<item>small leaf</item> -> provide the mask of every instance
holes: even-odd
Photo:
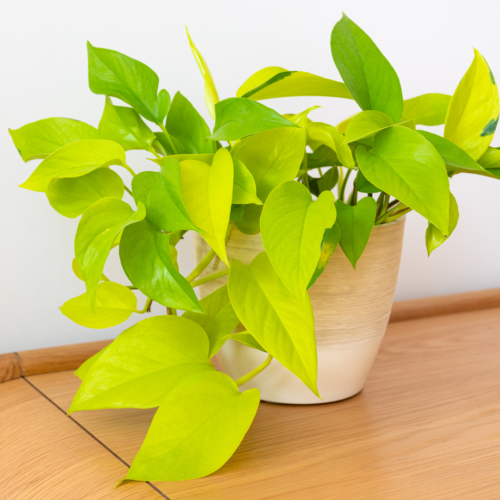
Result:
[[[309,296],[306,292],[301,300],[297,300],[284,285],[274,269],[266,253],[264,252],[256,257],[248,267],[233,258],[229,276],[228,289],[230,299],[236,313],[249,332],[264,349],[301,380],[319,397],[317,386],[317,357],[313,313]]]
[[[450,209],[449,216],[450,224],[449,229],[446,235],[441,232],[436,226],[429,222],[428,225],[425,236],[426,246],[429,257],[432,252],[449,238],[457,226],[459,217],[459,212],[458,205],[454,196],[450,192]]]
[[[47,197],[51,205],[57,212],[66,217],[73,218],[80,216],[91,204],[103,198],[109,197],[122,199],[124,192],[124,185],[120,176],[113,171],[107,168],[100,168],[80,177],[56,179],[51,182],[46,192]]]
[[[165,306],[171,308],[203,312],[202,308],[193,289],[183,276],[179,273],[172,261],[169,242],[170,235],[164,234],[152,226],[146,219],[125,229],[120,243],[120,258],[123,269],[132,284],[148,297]]]
[[[309,187],[312,194],[319,196],[322,192],[327,191],[331,191],[337,183],[339,176],[338,168],[334,167],[325,172],[323,176],[316,178],[309,176]]]
[[[320,106],[313,106],[297,114],[287,115],[281,115],[293,123],[301,127],[302,128],[306,128],[307,125],[310,121],[308,117],[308,114],[313,111],[320,108]]]
[[[232,204],[252,204],[263,205],[262,201],[256,196],[256,183],[251,173],[240,160],[234,160],[233,164],[234,168],[234,178]]]
[[[104,140],[84,140],[70,143],[60,148],[42,161],[28,179],[20,187],[31,190],[41,192],[46,192],[50,184],[53,179],[80,177],[94,170],[112,165],[117,165],[122,166],[126,165],[125,153],[122,147],[115,142]]]
[[[485,175],[495,178],[500,178],[500,151],[496,148],[489,147],[483,155],[478,161],[478,162],[486,171]]]
[[[321,254],[317,264],[316,269],[307,287],[308,289],[311,288],[322,273],[326,267],[330,258],[333,254],[339,242],[341,237],[339,227],[336,222],[330,229],[326,230],[321,246]]]
[[[246,331],[245,332],[230,334],[225,336],[222,340],[231,340],[235,341],[252,348],[259,350],[263,352],[267,352],[255,339],[251,334]]]
[[[213,292],[201,300],[200,303],[205,313],[185,312],[182,316],[199,324],[207,333],[210,343],[209,358],[213,357],[224,344],[223,338],[235,329],[239,321],[230,302],[226,284]]]
[[[225,238],[230,216],[232,197],[234,171],[231,156],[226,149],[219,149],[216,154],[211,166],[198,161],[190,160],[181,162],[181,186],[182,196],[188,213],[193,223],[205,232],[201,235],[219,256],[225,264],[229,266],[226,253]]]
[[[372,193],[372,194],[381,192],[381,190],[369,182],[364,176],[361,170],[358,170],[357,176],[356,179],[356,188],[359,192],[366,193]]]
[[[311,122],[307,126],[308,145],[314,150],[324,145],[335,151],[340,162],[340,163],[348,168],[352,169],[355,165],[351,149],[345,142],[345,137],[334,127],[325,123],[315,122]]]
[[[428,93],[404,101],[403,115],[408,119],[412,120],[416,124],[431,126],[441,125],[445,123],[446,116],[451,98],[451,96],[437,93]]]
[[[18,129],[12,130],[8,129],[15,145],[25,162],[35,159],[41,159],[46,157],[61,147],[72,142],[90,139],[100,139],[99,132],[93,127],[81,121],[65,118],[47,118],[26,125]]]
[[[89,303],[92,311],[95,310],[96,291],[109,252],[117,235],[127,226],[142,220],[145,216],[145,210],[144,205],[140,203],[136,212],[126,203],[115,198],[104,198],[89,206],[80,219],[75,238],[75,255],[86,284]]]
[[[358,114],[351,120],[346,129],[345,136],[345,143],[351,143],[367,137],[375,135],[379,131],[383,129],[394,125],[393,121],[390,117],[383,113],[378,111],[365,111]]]
[[[108,328],[122,323],[128,319],[137,307],[137,299],[133,292],[129,289],[117,283],[106,281],[98,285],[95,306],[95,314],[91,309],[87,296],[85,293],[68,301],[60,308],[62,313],[67,317],[76,323],[87,328],[100,329]]]
[[[340,242],[341,247],[349,261],[354,269],[368,242],[375,222],[376,212],[376,203],[373,198],[367,197],[362,199],[354,206],[346,205],[342,200],[337,200],[335,204],[337,211],[337,224],[339,228],[341,237]]]
[[[285,285],[298,301],[302,299],[313,274],[321,253],[321,243],[325,230],[329,228],[334,224],[336,216],[334,195],[328,191],[321,194],[316,202],[312,201],[311,195],[305,186],[295,181],[291,181],[278,186],[270,195],[263,209],[261,220],[262,241],[273,267]]]
[[[322,145],[315,149],[313,153],[308,153],[308,169],[312,169],[316,168],[327,167],[340,166],[341,164],[338,159],[336,152],[327,146]]]

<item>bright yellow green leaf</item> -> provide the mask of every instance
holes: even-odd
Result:
[[[447,236],[433,224],[429,222],[428,227],[426,231],[425,238],[428,255],[429,257],[432,252],[449,238],[457,226],[459,217],[459,211],[457,201],[451,192],[450,195],[449,222],[449,228]]]
[[[351,149],[345,142],[345,137],[334,126],[319,122],[311,122],[306,127],[308,139],[307,143],[313,150],[317,149],[320,145],[325,145],[337,153],[340,162],[349,169],[354,168],[355,165]]]

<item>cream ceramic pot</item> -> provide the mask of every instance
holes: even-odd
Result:
[[[314,404],[338,401],[355,395],[362,389],[381,344],[389,319],[398,276],[403,240],[405,217],[392,223],[374,227],[369,242],[354,271],[339,245],[335,251],[323,273],[309,290],[314,313],[318,360],[318,387],[322,400],[318,399],[302,382],[275,359],[265,370],[242,387],[244,389],[255,387],[259,389],[263,401],[291,404]],[[216,356],[220,369],[236,380],[266,360],[266,354],[233,341],[227,341]],[[246,264],[250,263],[256,255],[264,250],[260,235],[246,235],[234,229],[227,247],[228,259],[234,258]],[[209,247],[199,235],[194,233],[195,258],[198,262],[209,251]],[[227,276],[200,286],[200,295],[204,297],[227,282]],[[225,266],[217,256],[201,276],[222,270]],[[240,331],[244,328],[240,324],[236,331]]]

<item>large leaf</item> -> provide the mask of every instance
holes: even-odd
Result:
[[[95,313],[91,310],[87,295],[83,294],[64,303],[60,309],[63,314],[76,323],[87,328],[100,329],[108,328],[122,323],[128,319],[137,307],[137,299],[133,292],[128,288],[113,282],[107,281],[99,284],[96,296]]]
[[[115,198],[104,198],[89,206],[80,219],[75,238],[75,256],[86,284],[87,294],[92,311],[95,311],[95,304],[97,287],[101,277],[107,257],[115,239],[122,229],[145,218],[145,209],[143,204],[139,203],[138,209],[135,213],[128,204]]]
[[[283,127],[298,127],[295,124],[283,117],[275,111],[255,101],[249,99],[236,97],[226,99],[216,104],[215,108],[216,114],[216,118],[213,135],[209,137],[212,141],[234,141],[256,133]]]
[[[181,186],[182,196],[188,213],[193,223],[205,232],[201,235],[205,240],[219,256],[225,264],[229,266],[226,253],[225,238],[230,216],[231,209],[234,171],[231,156],[226,149],[221,149],[216,152],[212,165],[193,160],[181,162]]]
[[[379,132],[375,137],[374,148],[369,152],[364,146],[358,146],[356,153],[358,164],[363,174],[370,183],[399,200],[422,215],[444,232],[448,231],[449,217],[449,183],[445,165],[441,157],[432,144],[418,133],[407,128],[399,126],[395,126]]]
[[[236,327],[239,321],[230,302],[226,284],[207,296],[200,301],[201,306],[205,312],[204,314],[188,311],[183,314],[184,317],[198,323],[207,333],[210,343],[209,358],[213,357],[218,351],[224,343],[223,337],[231,333]]]
[[[107,168],[100,168],[80,177],[56,179],[51,182],[46,192],[47,197],[52,207],[60,214],[70,218],[74,218],[80,215],[93,203],[103,198],[110,197],[122,199],[124,192],[124,185],[120,176],[113,171]]]
[[[233,160],[234,172],[234,179],[232,201],[233,204],[253,204],[262,205],[262,201],[256,196],[256,185],[255,180],[250,172],[243,163],[241,160]]]
[[[159,172],[145,171],[138,174],[132,181],[132,189],[134,198],[136,203],[141,202],[146,206],[146,220],[158,228],[166,232],[182,230],[199,230],[190,219],[184,204],[181,192],[180,181],[180,166],[177,160],[169,158],[165,158],[160,161],[161,171]]]
[[[346,142],[344,135],[339,132],[336,128],[328,124],[317,122],[312,122],[307,125],[307,144],[314,150],[324,145],[335,151],[340,163],[348,168],[354,168],[355,165],[351,149]]]
[[[155,72],[146,65],[121,53],[111,50],[94,47],[88,42],[88,65],[90,90],[95,93],[119,98],[131,106],[146,119],[155,123],[162,123],[169,109],[170,103],[170,96],[166,90],[162,90],[158,94],[159,79]]]
[[[74,373],[82,382],[92,367],[102,355],[104,353],[108,346],[106,346],[95,354],[89,358],[83,363],[79,367]]]
[[[221,467],[231,456],[239,445],[250,426],[259,406],[260,395],[258,389],[251,389],[241,393],[232,379],[223,373],[212,370],[206,373],[193,373],[178,381],[173,389],[167,393],[159,409],[156,413],[144,442],[135,458],[127,475],[127,479],[138,480],[158,480],[162,481],[185,480],[207,476]]]
[[[148,318],[127,329],[114,340],[91,366],[75,396],[68,412],[106,408],[151,408],[159,406],[167,393],[184,377],[190,373],[214,370],[208,359],[208,339],[203,329],[195,323],[182,317],[169,315]]]
[[[263,100],[273,98],[301,96],[314,96],[337,97],[341,98],[352,99],[351,95],[345,84],[309,73],[300,71],[287,71],[286,69],[278,67],[269,67],[261,70],[253,75],[240,87],[236,93],[237,97],[242,97],[249,98],[253,100]]]
[[[334,27],[331,36],[331,45],[332,55],[336,66],[352,96],[363,110],[374,110],[382,112],[389,116],[396,123],[400,120],[403,110],[403,100],[400,82],[396,72],[371,39],[352,21],[344,14],[342,18]]]
[[[203,312],[194,291],[184,277],[179,273],[171,259],[170,248],[170,235],[163,233],[150,224],[147,219],[125,228],[122,236],[119,249],[121,263],[125,273],[132,283],[136,287],[147,296],[160,304],[171,308]]]
[[[337,211],[337,222],[340,232],[340,245],[346,256],[354,269],[356,269],[356,264],[363,252],[367,244],[375,222],[376,213],[377,209],[375,199],[368,197],[362,199],[354,206],[346,205],[342,200],[337,200],[335,204]]]
[[[231,340],[235,341],[252,348],[259,350],[263,352],[267,352],[255,339],[253,336],[246,331],[238,333],[229,334],[224,337],[224,340]]]
[[[479,159],[485,152],[490,144],[498,122],[499,114],[499,98],[498,89],[493,75],[486,61],[476,49],[473,62],[457,87],[454,93],[449,106],[445,124],[444,137],[460,147],[475,160]]]
[[[301,380],[319,397],[317,386],[317,357],[313,313],[309,296],[306,292],[301,300],[297,300],[285,286],[274,269],[266,253],[262,252],[247,266],[233,259],[229,276],[228,289],[231,302],[239,318],[246,328],[261,346]]]
[[[25,162],[35,159],[40,159],[46,157],[61,147],[72,142],[90,139],[100,139],[99,132],[93,127],[83,122],[77,120],[65,118],[47,118],[26,125],[18,129],[13,130],[9,129],[9,132],[15,145]]]
[[[500,151],[496,148],[489,147],[483,155],[477,162],[486,170],[487,174],[493,177],[500,178]]]
[[[425,236],[426,246],[429,257],[432,252],[449,238],[457,226],[459,217],[459,212],[458,205],[455,198],[451,192],[450,197],[449,228],[446,234],[440,231],[436,226],[429,222],[428,225]]]
[[[350,143],[374,135],[379,131],[383,129],[394,125],[393,121],[390,117],[383,113],[378,111],[364,111],[354,116],[347,126],[345,134],[345,142]]]
[[[204,79],[204,91],[207,108],[212,118],[215,119],[215,106],[219,101],[219,97],[211,74],[207,64],[191,38],[186,26],[186,31],[191,49]]]
[[[321,246],[321,253],[316,268],[312,277],[307,287],[308,289],[313,286],[316,281],[322,273],[326,267],[338,244],[341,236],[339,227],[336,222],[332,227],[325,231],[325,234]]]
[[[211,133],[209,128],[205,121],[202,117],[189,101],[178,91],[172,100],[172,105],[167,118],[166,127],[167,131],[181,144],[182,150],[176,153],[201,154],[209,154],[215,152],[215,144],[205,140]]]
[[[20,187],[31,190],[41,192],[46,192],[53,179],[79,177],[99,168],[115,165],[123,166],[126,165],[125,153],[122,147],[115,142],[104,140],[84,140],[70,143],[62,147],[43,160],[31,175]]]
[[[441,125],[445,123],[446,116],[451,98],[449,95],[436,93],[428,93],[404,101],[403,114],[404,118],[412,120],[416,124],[431,126]]]
[[[381,192],[381,190],[369,182],[364,176],[361,170],[358,171],[355,181],[355,185],[358,192],[367,193],[372,193],[372,194]]]
[[[132,108],[120,106],[114,106],[110,98],[106,98],[104,111],[99,126],[99,132],[102,138],[112,140],[121,145],[126,151],[130,150],[143,149],[150,150],[153,142],[156,138],[155,135],[144,122],[138,113]]]
[[[325,230],[333,226],[336,216],[334,195],[329,191],[323,192],[314,203],[310,193],[304,185],[294,181],[290,181],[279,186],[270,194],[262,212],[261,221],[262,240],[270,261],[280,278],[297,300],[301,300],[304,296],[308,284],[316,268],[321,252],[321,244]]]

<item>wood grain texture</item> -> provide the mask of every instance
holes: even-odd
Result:
[[[358,396],[337,403],[315,406],[296,406],[261,404],[255,421],[236,453],[222,469],[207,478],[177,483],[153,483],[172,500],[265,500],[343,499],[422,500],[460,499],[499,500],[500,493],[500,308],[391,324],[365,388]],[[73,414],[77,420],[120,456],[130,463],[141,444],[154,411],[122,410],[103,410]],[[31,376],[30,381],[66,410],[79,382],[70,372]]]
[[[0,383],[7,382],[11,380],[16,379],[22,376],[22,367],[20,363],[20,359],[16,353],[8,353],[6,354],[0,354]]]

